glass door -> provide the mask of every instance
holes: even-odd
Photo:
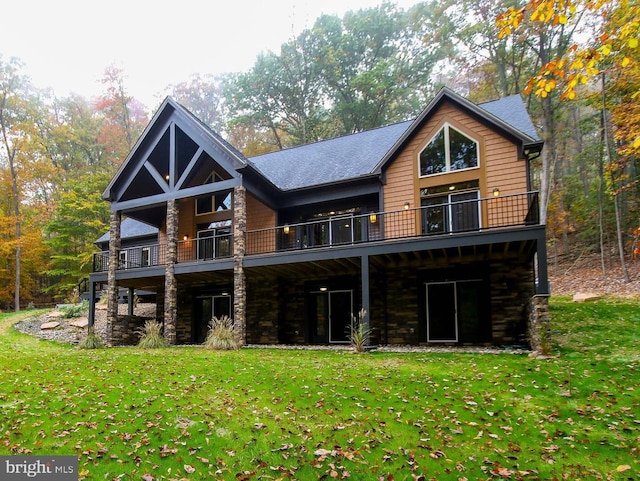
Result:
[[[195,314],[192,339],[196,343],[203,343],[208,332],[210,323],[214,317],[220,318],[225,315],[232,318],[232,305],[231,296],[227,294],[218,294],[220,295],[204,296],[196,298]]]
[[[348,343],[353,312],[353,290],[342,290],[328,291],[311,292],[311,306],[310,304],[311,316],[310,341],[314,343]]]

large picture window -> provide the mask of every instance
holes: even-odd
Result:
[[[445,124],[441,130],[433,137],[429,143],[421,153],[419,158],[420,166],[420,176],[426,176],[479,167],[479,148],[477,142],[449,125]]]

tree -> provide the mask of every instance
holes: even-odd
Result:
[[[124,71],[112,65],[106,68],[102,81],[106,88],[106,92],[97,100],[96,109],[104,118],[98,143],[104,145],[106,155],[117,167],[121,163],[129,152],[148,121],[146,114],[142,105],[127,93],[124,83]]]
[[[430,80],[432,71],[437,62],[444,57],[444,46],[432,41],[438,29],[428,5],[420,4],[406,11],[400,10],[387,2],[377,7],[363,10],[347,12],[341,21],[338,17],[323,15],[315,22],[313,30],[315,53],[326,94],[332,103],[332,111],[342,125],[342,133],[354,133],[408,118],[417,114],[424,106],[425,100],[433,91]]]
[[[223,78],[218,76],[194,74],[187,81],[176,84],[169,87],[170,94],[173,98],[184,106],[203,122],[214,130],[215,132],[222,133],[225,127],[225,116],[223,108]]]
[[[544,106],[557,90],[561,91],[560,100],[572,100],[577,98],[580,88],[605,71],[614,82],[602,83],[602,142],[608,166],[609,182],[615,208],[619,251],[626,279],[628,279],[624,263],[623,223],[620,210],[619,195],[627,186],[637,184],[637,179],[628,180],[629,165],[628,160],[636,158],[640,150],[640,119],[630,113],[620,100],[631,100],[634,105],[640,92],[640,86],[629,73],[638,67],[638,35],[640,31],[640,5],[624,0],[571,0],[564,2],[556,2],[549,0],[531,0],[519,8],[511,8],[498,17],[499,36],[509,35],[521,29],[525,23],[535,24],[551,32],[562,32],[568,29],[576,29],[579,24],[588,21],[595,26],[588,41],[582,44],[572,43],[567,48],[541,58],[540,70],[528,81],[526,90],[534,93],[541,98]],[[620,142],[617,153],[611,148],[609,132],[608,107],[611,98],[610,89],[618,95],[618,99],[614,99],[612,111],[616,139]],[[620,160],[615,157],[622,153]]]
[[[51,250],[51,268],[46,272],[55,282],[47,289],[59,294],[67,291],[76,286],[79,280],[91,272],[93,253],[95,249],[94,243],[109,227],[109,205],[101,199],[101,194],[109,181],[110,173],[101,170],[78,176],[67,183],[61,193],[54,212],[46,227],[46,231],[49,236],[47,244]]]
[[[268,132],[276,149],[369,129],[415,116],[421,110],[432,91],[430,77],[433,67],[443,55],[440,45],[429,41],[437,30],[429,8],[421,4],[405,12],[386,3],[379,7],[347,13],[343,18],[325,15],[316,20],[315,25],[282,46],[279,55],[271,52],[260,55],[250,72],[227,77],[225,96],[230,111],[239,113],[231,120],[230,125],[251,124],[258,135]]]
[[[14,227],[14,240],[13,244],[14,258],[13,272],[14,276],[14,310],[19,311],[20,305],[22,234],[22,223],[23,183],[22,174],[29,171],[25,167],[28,162],[29,144],[33,135],[34,102],[29,81],[21,72],[22,65],[15,57],[4,63],[0,56],[0,161],[3,167],[8,170],[8,182],[10,186],[10,192],[6,199],[7,214]]]

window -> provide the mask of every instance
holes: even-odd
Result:
[[[201,197],[196,199],[196,215],[210,214],[211,213],[225,211],[231,209],[231,203],[232,201],[231,192],[224,193],[218,193]],[[218,182],[224,180],[220,175],[213,171],[207,178],[203,184],[204,185]]]
[[[421,153],[419,158],[420,166],[420,176],[426,176],[478,167],[479,163],[478,149],[478,143],[474,140],[468,137],[446,123],[441,130],[433,137],[429,143]]]
[[[126,269],[128,268],[127,263],[127,252],[126,250],[123,250],[119,251],[118,256],[119,261],[118,266],[119,269]]]
[[[145,247],[141,249],[141,265],[142,267],[146,267],[151,265],[151,251],[150,247]]]

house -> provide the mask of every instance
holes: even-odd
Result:
[[[129,343],[132,326],[116,314],[118,289],[142,289],[156,293],[157,316],[170,343],[202,343],[212,316],[232,316],[246,344],[346,344],[353,316],[363,307],[374,344],[512,345],[526,343],[545,318],[549,291],[544,225],[539,222],[537,193],[531,187],[531,163],[543,147],[519,95],[477,105],[445,88],[440,91],[416,119],[330,140],[247,158],[172,99],[166,98],[102,196],[111,203],[110,247],[97,254],[90,283],[108,283],[108,330],[111,344]],[[131,245],[122,236],[123,226],[130,218],[157,229],[157,242]]]

